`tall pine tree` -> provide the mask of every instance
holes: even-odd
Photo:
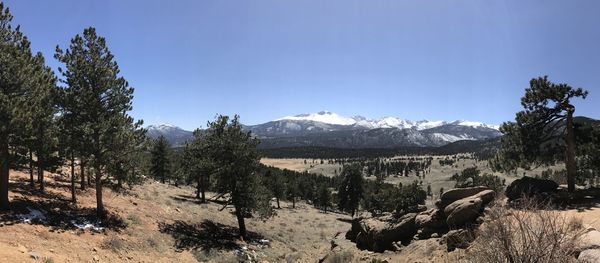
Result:
[[[521,100],[524,110],[516,114],[515,122],[507,122],[502,125],[501,131],[504,135],[501,140],[501,148],[497,156],[492,161],[496,169],[509,170],[515,170],[519,167],[527,169],[532,165],[552,164],[562,159],[566,165],[568,189],[571,193],[575,189],[576,165],[576,147],[575,134],[573,126],[573,118],[575,107],[570,100],[577,98],[585,98],[589,93],[581,88],[576,89],[566,84],[556,84],[549,81],[547,76],[532,79]]]
[[[69,48],[64,51],[57,46],[55,58],[64,64],[64,68],[59,68],[69,91],[78,96],[77,114],[81,117],[77,118],[77,125],[81,125],[84,134],[81,139],[86,147],[95,175],[96,199],[98,216],[103,218],[106,214],[102,197],[103,176],[107,173],[107,168],[111,163],[113,154],[118,151],[113,142],[117,140],[124,127],[131,125],[132,120],[127,113],[132,109],[133,89],[124,78],[119,76],[120,70],[112,54],[107,47],[105,38],[97,36],[95,28],[86,28],[82,35],[76,35],[71,41]]]
[[[154,141],[153,147],[151,151],[151,164],[150,171],[154,178],[161,181],[164,184],[168,178],[171,171],[170,156],[170,151],[168,142],[166,138],[162,135]]]

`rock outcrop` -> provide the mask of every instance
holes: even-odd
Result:
[[[347,233],[346,237],[355,242],[358,248],[365,249],[377,252],[381,252],[394,249],[393,242],[406,242],[412,238],[416,232],[415,219],[417,215],[416,213],[410,213],[398,218],[390,216],[375,218],[369,218],[357,220],[353,224],[351,231]]]
[[[533,196],[541,197],[548,196],[557,191],[559,185],[555,182],[551,180],[534,178],[525,176],[512,182],[507,188],[505,194],[510,201],[519,199],[524,196],[532,197]]]
[[[443,242],[447,244],[449,250],[466,247],[473,238],[471,227],[475,227],[487,205],[495,198],[495,192],[485,187],[466,188],[452,189],[443,194],[436,203],[436,207],[418,213],[409,213],[397,218],[391,215],[369,218],[360,218],[353,220],[351,229],[346,234],[346,238],[356,243],[357,248],[378,252],[382,252],[386,250],[395,250],[397,241],[405,244],[414,239],[427,239],[433,236],[438,237],[442,236]]]
[[[444,213],[446,216],[446,222],[449,227],[454,227],[463,226],[467,224],[472,223],[482,214],[483,210],[488,203],[492,201],[495,196],[495,192],[491,190],[483,190],[474,195],[457,200],[450,204],[444,208]]]

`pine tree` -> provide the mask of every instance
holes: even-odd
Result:
[[[339,187],[338,196],[338,207],[340,210],[350,212],[353,218],[356,211],[363,196],[363,178],[361,168],[361,166],[357,164],[352,164],[354,165],[345,166],[341,173],[342,181]]]
[[[530,80],[530,87],[526,89],[525,94],[520,101],[524,109],[516,114],[515,122],[507,122],[502,125],[501,131],[504,135],[501,140],[501,149],[493,161],[495,168],[507,171],[515,171],[518,167],[529,169],[530,165],[553,164],[558,160],[563,159],[566,165],[568,190],[571,192],[575,190],[576,164],[575,156],[576,152],[576,145],[573,123],[573,115],[576,107],[570,101],[575,98],[585,98],[588,92],[580,88],[575,89],[566,84],[555,84],[549,81],[547,76]]]
[[[120,70],[112,54],[107,47],[105,38],[97,36],[95,28],[86,28],[82,35],[76,35],[71,41],[69,48],[64,51],[57,46],[55,58],[65,65],[59,69],[67,85],[66,90],[78,96],[76,109],[79,116],[77,125],[81,125],[84,134],[80,139],[87,150],[88,156],[95,173],[95,178],[97,213],[100,218],[106,215],[102,198],[102,181],[109,165],[113,161],[110,157],[119,150],[114,148],[113,142],[117,140],[124,127],[129,125],[132,120],[127,113],[132,110],[133,89],[124,78],[119,76]]]
[[[56,84],[56,79],[52,70],[46,66],[42,55],[39,53],[30,59],[30,71],[26,83],[27,90],[22,98],[28,102],[24,106],[22,119],[25,120],[24,133],[25,141],[27,141],[29,151],[30,165],[37,164],[38,181],[41,193],[44,191],[44,170],[52,170],[58,166],[61,160],[54,154],[58,150],[57,129],[56,121],[58,90]],[[32,157],[34,153],[38,161],[33,162]],[[33,175],[33,170],[30,166],[30,175]],[[33,181],[29,182],[33,185]]]
[[[125,124],[120,126],[121,129],[115,138],[112,142],[111,148],[116,150],[110,152],[110,159],[112,160],[107,167],[109,172],[117,182],[116,188],[120,190],[125,183],[130,186],[140,183],[142,179],[140,163],[142,163],[142,154],[145,150],[146,140],[146,130],[141,128],[143,122],[139,121],[134,123],[132,118],[121,122]]]
[[[321,185],[318,190],[318,198],[317,203],[320,208],[326,213],[328,208],[331,206],[331,199],[332,199],[330,190],[327,186],[323,185]]]
[[[243,131],[237,115],[232,119],[227,116],[218,115],[214,122],[208,122],[207,150],[211,162],[215,168],[214,172],[216,179],[215,183],[217,192],[224,195],[229,195],[229,199],[226,203],[234,206],[239,228],[239,233],[242,238],[246,237],[245,216],[249,214],[253,211],[258,211],[261,217],[267,217],[272,215],[269,196],[259,177],[257,173],[260,158],[256,149],[259,141],[248,132]]]
[[[215,168],[211,159],[208,153],[208,133],[198,129],[194,131],[194,139],[186,145],[183,156],[183,165],[189,178],[196,181],[196,197],[204,203],[206,200],[205,193],[210,184],[210,175],[215,172]]]
[[[154,178],[161,181],[164,184],[168,178],[171,171],[171,165],[170,152],[169,145],[165,137],[161,135],[161,136],[154,141],[153,147],[151,151],[151,166],[150,171]]]
[[[0,1],[0,210],[5,210],[9,209],[9,200],[8,196],[9,184],[9,176],[11,165],[11,153],[9,149],[9,145],[15,145],[17,141],[22,140],[27,136],[23,132],[27,122],[25,109],[20,106],[25,104],[25,99],[23,95],[27,92],[31,79],[30,77],[34,72],[31,65],[32,59],[30,48],[30,43],[20,30],[19,26],[13,27],[11,23],[13,17],[8,9]]]
[[[267,181],[267,185],[272,194],[276,199],[277,208],[280,209],[280,199],[283,198],[285,191],[286,193],[285,186],[282,176],[284,175],[280,174],[272,173],[271,170],[267,170],[265,174],[265,178]]]

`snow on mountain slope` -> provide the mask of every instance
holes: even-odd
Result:
[[[369,129],[382,128],[388,128],[411,129],[423,130],[437,127],[448,124],[452,124],[462,126],[466,126],[476,128],[488,128],[498,130],[499,126],[497,125],[491,125],[478,122],[459,120],[451,122],[445,121],[431,121],[427,120],[415,121],[407,120],[396,117],[386,117],[379,119],[368,119],[361,116],[347,117],[328,111],[322,111],[317,113],[294,115],[296,116],[288,116],[274,120],[277,121],[289,120],[294,121],[312,121],[335,125],[352,125]]]
[[[294,116],[287,116],[276,120],[276,121],[285,120],[292,120],[313,121],[320,122],[329,124],[340,125],[353,125],[357,122],[354,118],[346,117],[327,111],[321,111],[321,112],[309,114],[302,114]]]

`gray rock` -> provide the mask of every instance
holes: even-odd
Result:
[[[600,231],[594,230],[590,230],[582,235],[579,239],[579,244],[577,245],[577,249],[578,251],[582,251],[592,249],[600,249]]]
[[[489,190],[489,188],[482,186],[476,186],[478,187],[460,188],[451,189],[443,193],[440,199],[436,202],[436,206],[441,209],[443,209],[448,205],[458,200],[471,196],[475,195],[485,190]]]
[[[357,220],[357,223],[353,224],[354,231],[357,232],[355,239],[356,244],[359,249],[365,249],[377,252],[381,252],[393,249],[393,243],[399,241],[406,241],[412,239],[412,238],[416,232],[415,221],[416,213],[409,213],[397,219],[390,220],[389,218],[384,218],[391,221],[384,221],[380,218],[370,218]]]
[[[481,198],[473,196],[473,197],[464,198],[454,202],[448,205],[444,210],[446,217],[446,222],[449,227],[462,226],[470,222],[474,222],[477,217],[481,214],[483,206],[483,202]]]
[[[512,182],[507,188],[505,193],[507,197],[510,201],[518,199],[525,195],[526,196],[533,196],[551,193],[555,192],[559,186],[556,182],[550,180],[534,178],[525,176]]]
[[[474,234],[467,230],[463,229],[456,230],[452,230],[445,234],[440,241],[441,244],[446,244],[448,251],[452,251],[458,248],[464,249],[468,248],[470,244],[474,239]]]
[[[42,257],[38,254],[38,253],[34,251],[30,251],[28,254],[30,257],[37,261],[38,260]]]
[[[437,208],[433,208],[426,211],[420,213],[416,216],[415,220],[415,224],[418,229],[418,238],[422,239],[429,238],[432,234],[440,231],[441,230],[446,228],[446,222],[443,211]]]
[[[600,249],[587,249],[589,250],[585,250],[580,253],[577,259],[577,262],[586,263],[595,263],[600,262]]]

